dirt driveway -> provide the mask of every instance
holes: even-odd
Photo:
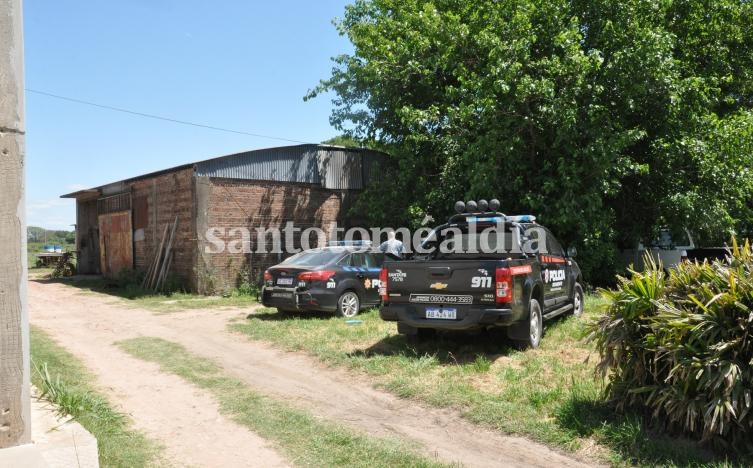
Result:
[[[32,323],[48,332],[57,342],[82,360],[97,377],[99,385],[122,411],[132,415],[136,427],[165,446],[168,459],[178,466],[286,466],[287,462],[275,452],[274,446],[220,414],[217,404],[208,393],[170,374],[161,373],[156,365],[133,358],[114,345],[115,341],[142,336],[161,338],[179,343],[197,355],[214,360],[229,374],[246,382],[252,389],[367,434],[406,440],[426,457],[470,467],[495,466],[585,466],[579,462],[541,445],[520,437],[508,437],[475,426],[462,419],[456,412],[425,407],[380,391],[342,371],[328,368],[308,356],[284,352],[226,331],[228,320],[248,315],[249,309],[223,309],[193,310],[163,315],[127,307],[118,299],[98,294],[84,294],[72,287],[60,284],[29,281],[29,298]],[[254,453],[253,461],[248,459],[248,453]]]

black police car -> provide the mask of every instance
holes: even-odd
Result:
[[[339,244],[321,248],[303,251],[268,269],[264,274],[264,285],[262,291],[262,302],[264,306],[277,308],[280,312],[291,311],[312,311],[335,312],[344,317],[354,317],[362,309],[379,305],[379,276],[385,254],[371,250],[368,244]]]

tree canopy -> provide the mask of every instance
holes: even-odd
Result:
[[[652,237],[661,226],[685,226],[705,243],[722,243],[734,231],[746,234],[751,220],[753,141],[753,4],[747,0],[629,0],[617,2],[605,0],[355,0],[335,26],[353,43],[354,53],[336,57],[332,75],[309,93],[308,98],[334,90],[332,124],[348,136],[384,148],[395,157],[395,165],[364,201],[372,222],[415,225],[426,214],[446,216],[456,199],[499,197],[506,213],[534,213],[567,244],[578,245],[588,280],[598,283],[608,281],[617,265],[617,249]]]

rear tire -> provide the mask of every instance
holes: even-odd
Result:
[[[543,333],[543,317],[541,307],[537,299],[530,298],[529,315],[528,320],[512,326],[508,331],[508,335],[515,340],[516,346],[521,349],[536,348],[539,346]]]
[[[406,342],[413,344],[420,343],[432,339],[436,336],[436,330],[429,328],[418,328],[410,326],[400,322],[398,322],[397,332],[406,337]]]
[[[584,306],[584,297],[582,287],[581,285],[576,283],[574,288],[573,301],[573,314],[575,317],[579,317],[582,315]]]
[[[347,318],[355,317],[360,312],[360,300],[357,294],[353,291],[348,290],[344,292],[338,299],[337,304],[337,311],[340,316]]]

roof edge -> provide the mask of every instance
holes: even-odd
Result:
[[[227,154],[177,166],[148,173],[112,182],[91,188],[78,191],[59,196],[62,198],[77,198],[101,192],[103,188],[113,185],[128,183],[177,171],[192,168],[199,164],[238,155],[282,149],[299,148],[307,147],[319,149],[323,149],[344,150],[356,152],[366,152],[383,154],[388,157],[389,155],[381,151],[367,148],[350,147],[325,144],[309,143],[303,144],[262,148]]]

